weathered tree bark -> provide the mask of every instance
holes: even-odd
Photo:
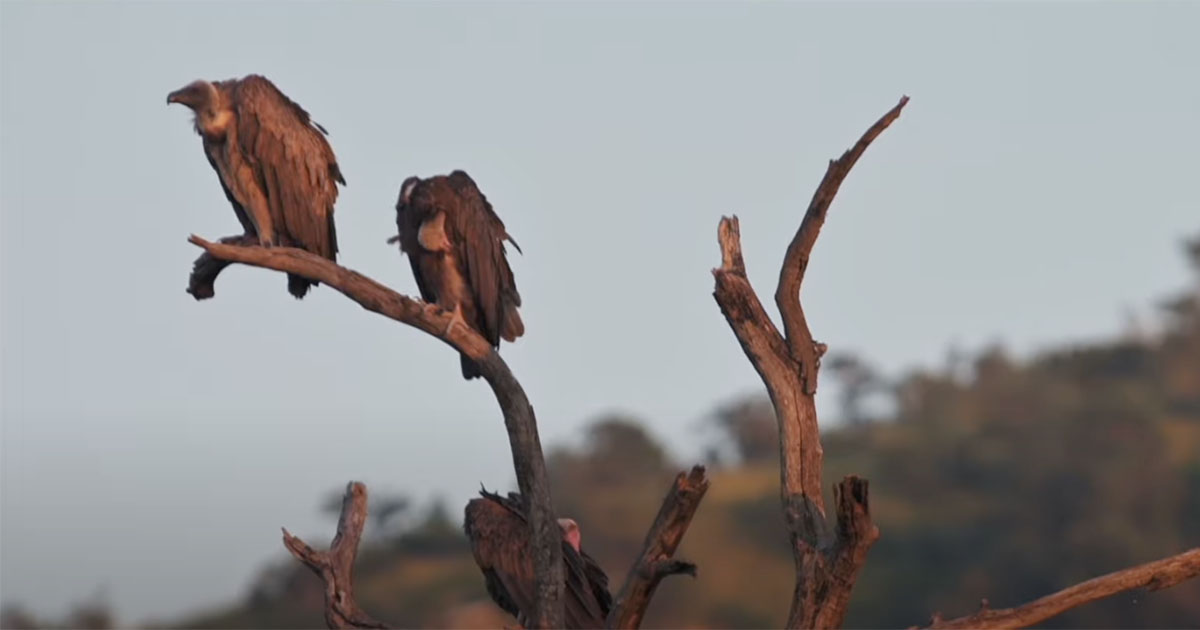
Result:
[[[311,569],[325,583],[325,618],[328,628],[389,628],[365,613],[355,601],[353,586],[353,567],[367,515],[367,495],[365,486],[358,482],[350,482],[347,487],[335,536],[328,552],[317,551],[283,528],[283,539],[285,547],[299,560]]]
[[[896,119],[909,99],[905,97],[869,129],[852,148],[830,164],[787,251],[775,296],[785,326],[782,336],[767,314],[748,280],[741,250],[738,218],[722,218],[718,233],[723,265],[713,271],[716,281],[715,298],[748,358],[767,387],[780,426],[781,496],[785,521],[790,534],[796,572],[796,583],[787,628],[839,628],[844,618],[849,597],[868,550],[879,535],[869,516],[867,480],[849,476],[836,487],[837,527],[832,533],[827,523],[822,492],[822,450],[814,398],[820,359],[827,348],[813,339],[798,295],[812,250],[829,207],[846,175],[871,142]]]
[[[989,609],[986,599],[977,614],[946,620],[935,614],[928,628],[937,629],[997,629],[1024,628],[1058,615],[1072,608],[1122,592],[1137,589],[1152,591],[1170,587],[1188,579],[1200,576],[1200,547],[1177,555],[1107,574],[1070,587],[1015,608]]]
[[[694,576],[696,572],[695,564],[674,560],[673,557],[709,485],[703,466],[694,466],[689,474],[679,473],[646,537],[643,548],[616,599],[607,621],[608,628],[637,629],[640,625],[658,584],[665,576],[686,573]]]
[[[812,250],[829,207],[844,178],[871,142],[896,120],[908,100],[906,96],[870,128],[851,149],[830,164],[784,257],[775,299],[784,321],[784,335],[774,326],[746,277],[737,217],[721,219],[718,233],[723,265],[713,271],[717,283],[714,297],[755,369],[766,385],[779,422],[781,465],[781,496],[796,567],[796,584],[787,628],[832,628],[842,625],[850,595],[869,548],[880,534],[870,519],[867,480],[848,476],[835,487],[837,527],[830,533],[823,504],[821,474],[823,458],[815,405],[818,371],[826,346],[813,340],[798,296]],[[1200,548],[1172,557],[1093,579],[1017,608],[998,610],[983,609],[974,615],[947,621],[935,614],[931,628],[1015,628],[1028,626],[1090,601],[1134,588],[1161,589],[1200,574]]]
[[[563,624],[563,572],[561,554],[561,535],[553,507],[534,413],[522,387],[503,360],[482,336],[465,326],[449,327],[451,315],[436,307],[402,295],[373,280],[321,257],[299,249],[282,247],[267,248],[210,242],[193,235],[189,241],[205,250],[213,260],[202,265],[198,259],[192,281],[193,286],[205,286],[204,282],[197,283],[196,275],[203,268],[209,289],[220,268],[217,262],[240,263],[296,274],[322,283],[340,292],[369,310],[419,329],[439,339],[475,360],[497,399],[504,417],[520,492],[528,501],[538,598],[537,610],[533,616],[538,628],[560,628]]]

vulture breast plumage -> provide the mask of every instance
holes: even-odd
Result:
[[[500,607],[514,616],[522,626],[529,627],[535,599],[535,577],[529,543],[530,532],[521,496],[510,492],[508,498],[481,490],[481,497],[471,500],[466,507],[464,526],[474,557],[484,576],[488,593]],[[564,623],[566,628],[603,628],[613,604],[607,576],[591,556],[573,546],[564,538],[562,549],[565,578],[564,601]]]
[[[214,82],[198,80],[168,95],[168,103],[182,103],[195,112],[195,129],[202,138],[207,159],[217,173],[225,193],[246,233],[257,237],[262,246],[284,245],[299,248],[335,261],[338,248],[333,214],[340,184],[346,184],[323,128],[311,120],[308,113],[263,76],[251,75],[243,78]],[[288,289],[297,298],[303,297],[314,282],[289,274]]]
[[[506,255],[505,240],[521,251],[476,184],[465,172],[456,170],[447,176],[437,176],[426,179],[410,177],[402,185],[396,208],[398,235],[388,242],[399,242],[401,250],[408,256],[422,299],[452,313],[454,322],[470,326],[498,349],[501,339],[512,342],[524,333],[524,326],[518,311],[521,301]],[[480,376],[476,363],[464,355],[461,359],[463,377],[469,379]]]

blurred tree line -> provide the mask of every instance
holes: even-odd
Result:
[[[859,357],[829,357],[825,375],[841,381],[841,424],[824,430],[826,485],[851,472],[872,480],[872,513],[883,534],[871,552],[850,608],[849,627],[900,627],[925,623],[936,610],[949,616],[971,613],[985,597],[995,607],[1015,605],[1095,576],[1200,545],[1200,240],[1187,244],[1195,285],[1164,301],[1160,329],[1101,343],[1058,349],[1022,362],[996,347],[950,362],[942,369],[913,372],[889,382]],[[666,580],[651,607],[646,627],[778,627],[784,620],[793,583],[791,559],[778,502],[777,434],[770,402],[761,394],[720,405],[705,422],[715,435],[708,450],[712,485],[678,554],[699,564],[699,577]],[[360,603],[378,617],[402,627],[496,627],[513,623],[488,600],[461,531],[461,506],[411,504],[402,495],[373,496],[374,520],[359,557],[357,586]],[[637,418],[612,414],[594,422],[580,447],[555,447],[546,456],[559,512],[580,522],[584,545],[609,573],[613,588],[618,589],[674,473],[683,468]],[[242,602],[174,624],[185,628],[323,627],[320,582],[281,552],[279,564],[266,568]],[[1079,608],[1046,623],[1043,627],[1114,628],[1196,627],[1200,622],[1200,582],[1153,593],[1132,592]],[[870,399],[887,396],[886,412]]]

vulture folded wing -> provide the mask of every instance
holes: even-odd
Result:
[[[608,607],[597,598],[596,585],[589,580],[593,577],[581,556],[568,544],[563,544],[563,555],[566,571],[566,589],[564,605],[564,620],[568,628],[604,628]],[[604,576],[604,583],[607,584],[607,576]],[[602,587],[606,595],[607,591],[606,587]]]
[[[508,237],[503,224],[473,180],[463,171],[454,171],[449,177],[450,184],[455,189],[458,204],[457,211],[449,214],[447,230],[461,251],[459,255],[467,273],[467,277],[477,305],[483,317],[484,335],[494,346],[498,346],[502,335],[508,335],[513,325],[506,326],[506,320],[511,316],[515,317],[515,308],[521,304],[512,271],[507,262],[503,241]]]
[[[321,130],[310,119],[308,113],[263,77],[252,75],[237,82],[233,92],[233,105],[237,118],[237,134],[241,150],[254,170],[260,186],[267,196],[275,229],[288,245],[299,247],[332,260],[336,258],[337,246],[333,215],[338,183],[345,184],[332,150]]]
[[[505,497],[483,491],[483,498],[470,501],[467,506],[465,526],[476,561],[483,571],[489,593],[498,604],[524,624],[528,621],[521,614],[533,611],[535,599],[534,587],[536,580],[528,545],[529,532],[523,505],[517,495]],[[603,628],[613,602],[607,588],[608,578],[589,555],[578,552],[564,540],[562,550],[565,571],[564,622],[566,628]]]
[[[430,283],[426,278],[426,275],[423,269],[423,258],[428,254],[410,254],[409,259],[413,272],[422,300],[430,304],[437,304],[437,294],[432,291]]]
[[[534,591],[535,577],[531,558],[527,551],[528,526],[522,516],[505,505],[503,498],[486,492],[484,498],[471,500],[467,505],[465,526],[475,560],[483,572],[488,592],[496,603],[524,624],[523,611],[532,611],[536,600]]]
[[[437,295],[433,290],[436,280],[436,274],[431,270],[427,270],[427,260],[430,255],[419,247],[417,243],[417,236],[420,228],[421,220],[425,213],[423,209],[407,203],[402,199],[396,204],[397,218],[398,239],[401,249],[406,255],[409,260],[422,300],[432,304],[437,302]]]
[[[223,179],[220,175],[221,171],[217,164],[210,155],[206,151],[206,157],[213,170],[218,173],[218,181],[220,182],[225,195],[233,207],[236,215],[239,221],[243,226],[245,234],[257,234],[254,226],[243,206],[237,200]]]
[[[609,584],[608,576],[595,560],[588,553],[580,551],[583,564],[583,572],[605,619],[608,615],[613,606],[613,598],[608,588]]]

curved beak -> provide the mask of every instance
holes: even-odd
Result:
[[[179,90],[173,91],[168,94],[166,101],[168,105],[174,103],[180,103],[182,94],[184,92],[184,88]]]

